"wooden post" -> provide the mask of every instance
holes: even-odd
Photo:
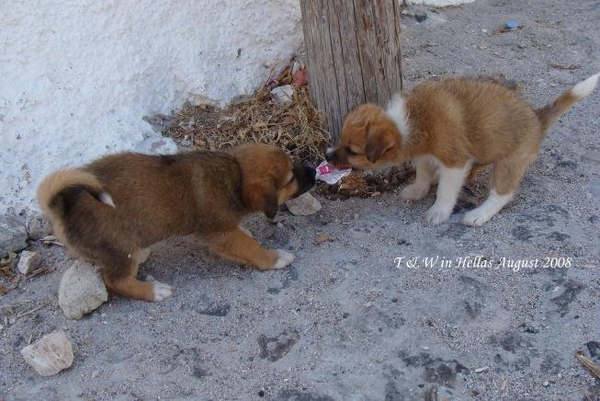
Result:
[[[385,106],[393,94],[402,90],[402,76],[400,42],[400,7],[397,0],[300,0],[305,44],[308,59],[307,63],[310,95],[317,108],[326,114],[326,126],[334,143],[339,139],[344,116],[350,109],[359,104],[370,102]]]

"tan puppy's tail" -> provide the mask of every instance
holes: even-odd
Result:
[[[37,195],[39,203],[43,212],[48,216],[52,218],[58,218],[62,217],[68,212],[68,208],[75,202],[81,191],[86,191],[100,202],[116,207],[110,195],[106,192],[104,187],[94,175],[82,169],[69,169],[56,172],[45,178],[38,188]]]
[[[537,116],[542,125],[542,132],[546,132],[549,127],[565,112],[576,102],[592,93],[596,86],[600,76],[600,72],[590,77],[576,85],[572,88],[561,95],[551,103],[542,108],[535,110]]]

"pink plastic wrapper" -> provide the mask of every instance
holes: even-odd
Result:
[[[323,181],[330,185],[332,185],[340,181],[344,177],[351,173],[351,169],[347,169],[339,170],[334,166],[324,161],[316,169],[316,179]]]

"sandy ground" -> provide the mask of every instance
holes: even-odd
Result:
[[[61,248],[43,248],[45,267],[57,267],[54,273],[30,278],[1,298],[0,362],[0,400],[149,400],[154,399],[231,400],[600,400],[600,382],[581,366],[572,353],[577,349],[600,364],[600,282],[599,267],[600,171],[600,89],[574,107],[552,129],[513,203],[480,229],[466,227],[459,221],[465,210],[457,210],[449,222],[432,228],[423,223],[425,210],[434,202],[433,194],[413,205],[402,201],[397,190],[374,198],[330,201],[322,198],[323,210],[312,217],[295,217],[281,210],[275,224],[254,215],[246,225],[265,245],[293,251],[298,259],[284,271],[259,272],[217,259],[189,237],[159,244],[142,271],[174,286],[174,296],[157,304],[138,302],[113,296],[102,307],[78,321],[66,319],[57,304],[58,282],[71,261]],[[516,0],[478,0],[473,4],[430,12],[421,24],[408,15],[403,19],[405,84],[408,88],[428,77],[450,74],[501,74],[519,84],[525,96],[539,107],[574,84],[600,70],[600,1]],[[66,330],[74,345],[74,366],[53,377],[42,378],[24,363],[19,351],[27,344],[54,330]],[[507,33],[498,31],[508,19],[520,22],[522,28]],[[38,311],[16,317],[41,305]]]

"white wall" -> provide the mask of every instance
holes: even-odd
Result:
[[[36,186],[44,175],[60,167],[77,165],[109,152],[129,149],[148,150],[148,142],[158,138],[141,118],[156,113],[168,114],[188,100],[197,101],[208,99],[225,103],[236,95],[252,93],[268,76],[272,68],[281,68],[302,44],[299,0],[28,0],[2,3],[0,25],[0,214],[20,212],[38,208],[34,201]],[[173,149],[173,145],[164,142],[163,150]]]

